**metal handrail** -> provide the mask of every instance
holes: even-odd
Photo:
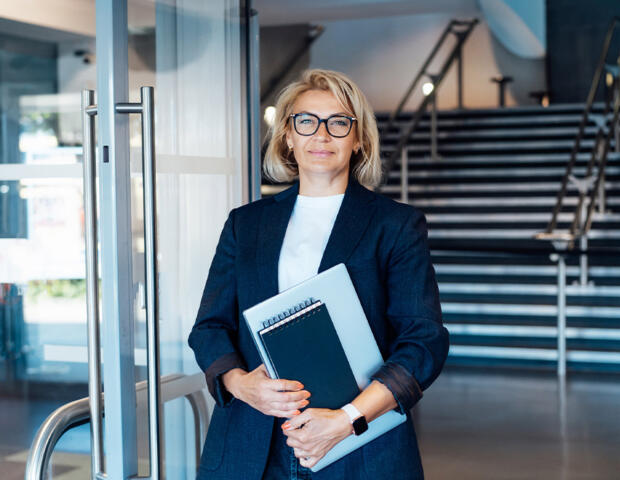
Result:
[[[43,480],[53,452],[59,440],[64,433],[76,427],[90,422],[89,396],[66,404],[53,412],[43,423],[36,434],[29,452],[25,473],[25,480]],[[192,375],[173,374],[161,378],[162,403],[182,397],[188,398],[195,420],[195,431],[196,465],[198,467],[200,459],[202,440],[206,434],[209,422],[209,411],[203,390],[206,386],[204,374],[200,373]],[[147,389],[147,381],[136,383],[137,404],[141,407],[149,403],[143,392]],[[101,394],[101,404],[105,395]],[[98,478],[106,478],[104,475]]]
[[[587,122],[593,119],[591,112],[594,99],[599,88],[611,42],[616,25],[620,22],[620,17],[614,17],[610,23],[605,37],[584,110],[570,158],[565,171],[552,213],[551,218],[545,231],[535,235],[536,239],[566,242],[568,246],[572,249],[576,237],[586,238],[591,226],[593,213],[597,195],[604,191],[604,173],[612,137],[617,136],[620,93],[620,80],[616,74],[613,88],[614,98],[610,113],[610,98],[606,98],[604,111],[598,124],[597,134],[584,179],[578,180],[572,174],[572,170],[575,164]],[[554,232],[557,226],[558,217],[563,205],[569,181],[576,185],[580,193],[569,232],[562,233]],[[589,206],[586,213],[583,207],[583,203],[588,191],[592,171],[598,155],[598,171],[594,186],[590,192]],[[605,124],[611,115],[612,120],[609,127]]]
[[[459,108],[462,108],[462,47],[479,20],[475,18],[467,21],[451,20],[440,36],[432,50],[402,98],[398,106],[389,118],[386,131],[389,131],[395,121],[400,114],[423,75],[432,78],[433,88],[432,94],[426,95],[416,110],[409,128],[401,136],[394,150],[387,159],[384,172],[389,173],[418,125],[430,102],[435,100],[437,90],[454,61],[458,59],[458,90]],[[431,74],[427,69],[450,33],[456,35],[457,41],[447,59],[443,64],[438,74]],[[461,30],[462,26],[466,29]],[[387,174],[384,181],[388,178]]]

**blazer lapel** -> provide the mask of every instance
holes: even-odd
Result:
[[[374,194],[361,185],[354,179],[350,178],[343,200],[318,269],[319,273],[341,263],[346,262],[358,244],[376,209]]]
[[[261,300],[268,298],[278,293],[278,265],[280,252],[290,217],[298,194],[299,186],[298,182],[291,187],[272,197],[272,201],[264,207],[259,221],[257,243],[257,266],[259,275],[257,288],[259,289]]]
[[[279,256],[286,231],[299,189],[299,185],[297,181],[293,186],[274,196],[271,202],[264,207],[259,221],[257,243],[257,249],[258,289],[260,301],[278,293],[278,270]],[[346,262],[359,242],[373,215],[376,207],[374,194],[362,186],[355,179],[350,179],[340,208],[319,266],[318,273],[338,264]]]

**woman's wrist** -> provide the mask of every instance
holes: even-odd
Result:
[[[240,399],[239,380],[243,375],[247,373],[243,369],[239,368],[234,368],[222,374],[221,379],[224,386],[235,398]]]
[[[335,410],[338,415],[336,419],[339,425],[338,429],[341,433],[342,439],[346,438],[353,433],[353,429],[348,414],[342,409]]]

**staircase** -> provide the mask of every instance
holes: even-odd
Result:
[[[425,118],[407,145],[408,201],[426,214],[429,226],[429,241],[439,284],[445,323],[451,334],[450,364],[490,366],[491,365],[555,368],[557,360],[557,264],[547,256],[530,252],[515,254],[485,251],[495,249],[533,249],[550,246],[532,237],[547,227],[583,111],[583,105],[561,105],[548,107],[523,107],[486,110],[447,111],[438,112],[438,158],[430,159],[430,120]],[[606,212],[596,214],[589,237],[588,247],[618,247],[618,255],[589,258],[588,285],[579,284],[579,258],[574,256],[567,259],[567,365],[569,369],[620,372],[620,155],[614,153],[609,156],[606,172]],[[402,113],[390,130],[386,131],[388,114],[377,114],[382,140],[382,155],[387,158],[399,140],[399,132],[411,119],[411,114]],[[582,177],[594,143],[595,127],[593,123],[587,126],[573,175]],[[567,200],[559,218],[558,229],[568,229],[579,194],[574,187],[569,187]],[[381,192],[401,201],[401,164],[397,162]],[[601,113],[602,105],[594,105],[593,111]],[[481,251],[462,251],[465,246]]]

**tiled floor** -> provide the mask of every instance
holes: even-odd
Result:
[[[497,374],[445,371],[427,392],[415,410],[416,424],[427,479],[492,480],[541,479],[548,480],[620,480],[620,376],[602,378],[591,375],[569,376],[565,386],[561,385],[553,374],[526,374],[515,372]]]
[[[427,480],[519,480],[523,479],[560,480],[620,480],[620,376],[604,377],[592,375],[569,375],[566,385],[560,385],[553,374],[527,374],[520,372],[485,373],[449,369],[441,375],[414,410],[417,431]],[[5,480],[22,480],[27,452],[36,428],[54,407],[50,402],[28,402],[0,398],[0,479]],[[88,429],[81,428],[62,439],[53,460],[55,480],[84,480],[88,475]]]

